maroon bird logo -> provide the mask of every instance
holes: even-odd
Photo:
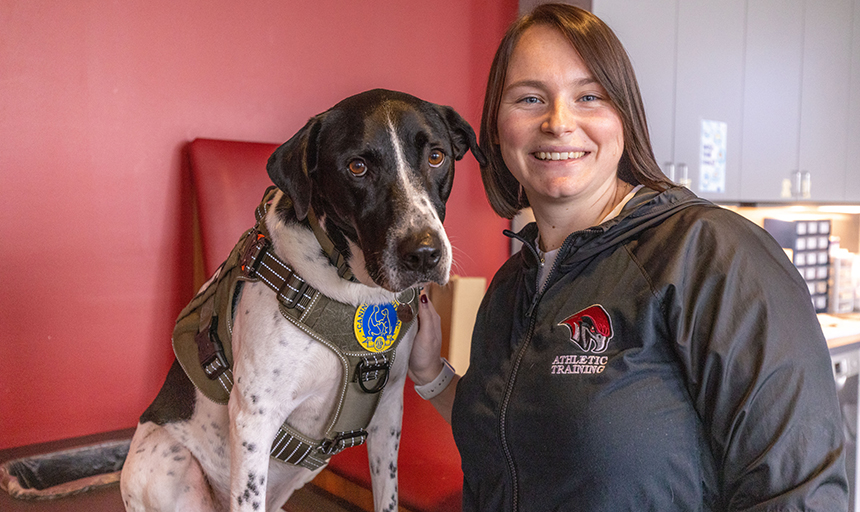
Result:
[[[600,353],[605,351],[613,334],[610,318],[601,305],[593,305],[567,318],[557,325],[566,325],[570,330],[570,341],[585,352]]]

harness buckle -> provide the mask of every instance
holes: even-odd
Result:
[[[278,292],[279,298],[283,297],[282,302],[285,307],[292,309],[297,307],[300,301],[309,287],[308,283],[302,279],[294,272],[290,271],[288,277],[284,280],[284,284]]]
[[[255,231],[250,235],[256,237],[254,241],[247,246],[240,260],[240,267],[243,273],[248,277],[252,277],[255,275],[263,253],[268,249],[270,242],[262,233]]]
[[[327,455],[334,455],[348,448],[361,445],[365,442],[368,435],[367,431],[362,429],[355,431],[338,433],[333,439],[324,439],[319,448],[321,452]]]
[[[194,335],[198,350],[198,358],[202,368],[207,377],[211,380],[215,380],[228,370],[229,366],[224,355],[223,346],[217,333],[218,316],[213,316],[210,321],[209,325]]]
[[[202,367],[207,377],[211,380],[216,380],[229,369],[229,367],[226,362],[220,354],[214,354],[207,362],[203,363]]]
[[[364,392],[369,394],[373,394],[381,392],[387,383],[389,376],[390,365],[387,361],[377,362],[372,364],[363,359],[358,364],[356,368],[356,373],[355,377],[359,385]],[[367,388],[365,382],[376,379],[376,384],[371,388]],[[381,374],[375,375],[370,374],[381,372]]]

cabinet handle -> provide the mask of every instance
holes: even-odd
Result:
[[[689,177],[688,172],[688,168],[687,164],[683,163],[678,163],[677,166],[680,176],[678,183],[680,185],[687,188],[690,188],[692,184],[692,180]]]
[[[802,187],[803,189],[802,180],[802,172],[798,170],[793,172],[793,177],[792,198],[797,199],[802,196]]]
[[[668,177],[671,182],[675,183],[675,166],[674,162],[664,162],[664,174]]]
[[[793,188],[792,179],[786,178],[782,180],[782,186],[780,194],[780,197],[784,199],[793,199],[795,196]]]

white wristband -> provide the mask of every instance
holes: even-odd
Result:
[[[443,364],[443,368],[437,377],[432,381],[423,385],[415,385],[415,390],[424,400],[429,400],[435,397],[445,390],[452,381],[453,376],[456,374],[454,369],[445,358],[441,358]]]

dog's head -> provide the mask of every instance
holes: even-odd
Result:
[[[391,291],[400,291],[414,285],[432,281],[444,284],[448,279],[452,260],[451,247],[442,225],[454,175],[454,160],[460,160],[469,149],[481,164],[485,162],[471,127],[450,107],[433,104],[404,93],[376,89],[347,98],[329,110],[314,117],[288,141],[276,150],[269,160],[267,170],[272,181],[291,198],[296,219],[304,220],[311,208],[329,237],[346,258],[355,275],[366,284],[374,284]]]

